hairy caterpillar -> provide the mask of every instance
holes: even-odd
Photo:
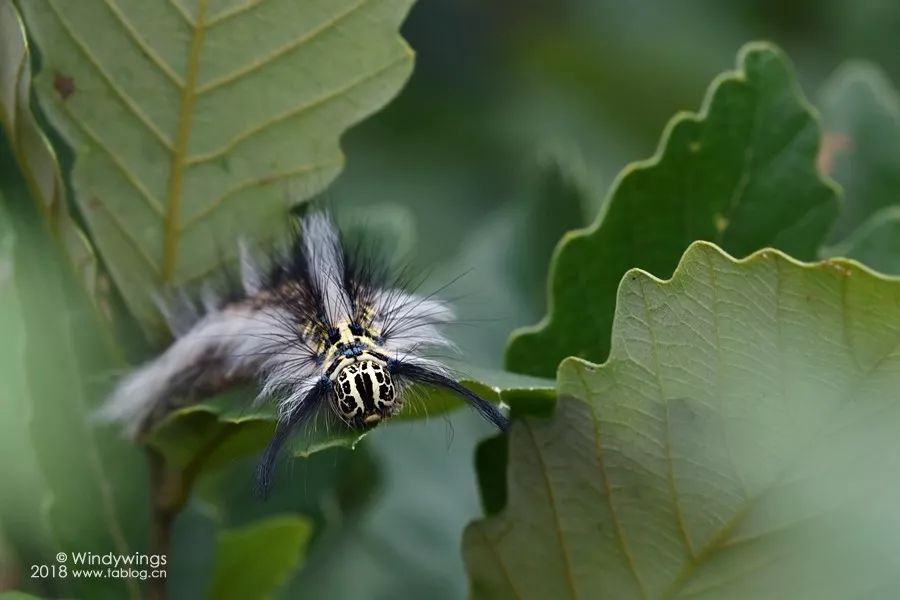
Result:
[[[314,213],[299,220],[296,239],[288,251],[274,259],[269,273],[264,275],[241,245],[241,292],[222,304],[207,298],[205,315],[199,316],[188,301],[181,310],[161,306],[176,340],[160,356],[123,378],[103,407],[101,417],[122,423],[130,434],[136,434],[175,398],[197,398],[220,391],[233,381],[255,379],[260,382],[259,398],[274,398],[279,403],[277,428],[257,467],[257,486],[264,495],[270,484],[276,459],[288,438],[323,409],[329,410],[344,427],[363,431],[399,412],[409,386],[418,382],[443,387],[457,393],[494,425],[505,430],[509,421],[495,406],[458,383],[443,364],[425,355],[426,350],[451,345],[438,327],[453,320],[452,308],[436,298],[409,293],[390,283],[387,272],[370,254],[348,251],[327,213]]]

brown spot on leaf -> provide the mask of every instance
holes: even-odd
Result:
[[[717,232],[721,234],[726,230],[729,224],[729,219],[724,215],[720,213],[714,214],[714,226]]]
[[[846,277],[852,276],[852,270],[844,261],[832,259],[828,259],[823,261],[823,265],[828,268]]]
[[[821,144],[817,158],[817,166],[822,174],[830,175],[834,167],[834,164],[838,155],[847,150],[852,146],[852,140],[848,136],[841,133],[833,132],[825,132]]]
[[[59,72],[56,72],[54,78],[53,84],[54,88],[57,92],[62,100],[66,100],[76,91],[74,79],[71,77]]]

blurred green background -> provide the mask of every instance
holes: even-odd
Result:
[[[401,32],[418,54],[414,74],[400,95],[387,108],[350,131],[345,138],[348,167],[325,195],[342,215],[361,205],[404,211],[416,226],[414,262],[426,269],[449,264],[447,276],[464,275],[450,289],[458,295],[464,319],[481,319],[476,331],[461,326],[458,336],[466,352],[493,365],[501,364],[501,350],[508,331],[542,314],[544,273],[521,273],[514,264],[529,248],[527,224],[515,247],[498,244],[502,266],[466,263],[465,254],[501,235],[490,219],[511,222],[543,200],[567,227],[580,218],[592,221],[610,183],[624,164],[651,156],[666,123],[678,110],[698,110],[709,82],[720,72],[732,68],[737,49],[748,40],[770,40],[782,47],[793,62],[805,94],[813,102],[823,82],[844,60],[866,58],[880,65],[894,81],[900,80],[900,60],[893,40],[900,25],[900,4],[886,0],[868,0],[856,3],[692,0],[686,2],[522,1],[426,0],[415,5]],[[583,193],[584,217],[579,216],[558,197],[540,197],[550,170],[556,163]],[[486,272],[500,266],[519,288]],[[527,308],[496,301],[507,293]]]
[[[737,49],[748,40],[765,39],[779,44],[793,60],[805,92],[812,101],[828,75],[845,59],[866,58],[878,63],[896,83],[900,78],[896,33],[900,28],[900,4],[894,0],[829,1],[713,0],[611,2],[596,0],[419,0],[401,32],[417,53],[415,73],[395,101],[345,135],[346,169],[322,197],[344,224],[376,223],[399,233],[390,237],[400,255],[427,274],[426,291],[450,284],[445,294],[456,299],[461,321],[450,332],[469,363],[500,368],[505,340],[513,328],[535,322],[543,314],[545,269],[560,233],[594,220],[608,185],[625,163],[651,156],[668,119],[679,110],[698,110],[710,80],[732,66]],[[372,433],[356,451],[336,450],[295,462],[270,504],[260,505],[248,495],[251,459],[210,476],[177,524],[174,555],[191,558],[170,567],[172,597],[193,598],[206,586],[217,527],[243,525],[262,515],[297,511],[313,518],[316,528],[306,561],[281,593],[285,598],[460,598],[468,587],[459,548],[463,526],[481,513],[473,466],[475,445],[491,430],[470,412],[460,412],[423,422],[393,423]],[[0,590],[11,579],[0,567]]]
[[[546,265],[555,242],[544,242],[528,226],[529,212],[548,215],[557,232],[594,219],[609,184],[625,164],[652,155],[667,121],[679,110],[698,110],[709,82],[721,71],[732,68],[737,50],[747,41],[761,39],[777,42],[792,59],[805,94],[812,102],[828,76],[846,59],[868,59],[880,65],[894,82],[900,81],[896,34],[900,29],[900,3],[889,0],[838,1],[711,0],[618,2],[597,0],[425,0],[415,5],[402,31],[418,55],[415,72],[398,99],[346,135],[347,169],[325,195],[342,215],[357,207],[390,206],[409,215],[416,225],[414,263],[434,272],[429,283],[436,287],[461,276],[449,289],[457,301],[462,323],[451,331],[469,362],[501,367],[504,344],[512,328],[538,321],[543,312],[545,271],[522,271],[528,264]],[[388,489],[376,501],[375,515],[418,507],[428,528],[421,549],[429,558],[420,578],[408,580],[410,565],[418,563],[407,536],[383,528],[380,541],[399,554],[382,554],[380,547],[353,546],[352,555],[380,556],[381,579],[400,587],[360,590],[334,573],[302,573],[297,593],[312,579],[337,597],[388,597],[404,589],[407,597],[462,597],[467,585],[458,550],[459,534],[466,521],[479,513],[472,461],[475,440],[489,432],[465,412],[443,421],[394,425],[372,437],[372,450],[389,467],[414,459],[409,454],[426,451],[439,459],[406,491]],[[429,509],[433,497],[444,498],[440,508]],[[447,428],[453,429],[453,443],[447,447]],[[397,530],[419,525],[414,519]],[[338,572],[351,563],[334,563]],[[445,460],[457,466],[445,472]]]

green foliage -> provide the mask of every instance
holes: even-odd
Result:
[[[31,192],[51,230],[66,251],[88,289],[95,292],[96,284],[96,258],[90,245],[80,228],[74,223],[66,205],[65,187],[53,149],[37,122],[30,105],[32,87],[30,54],[24,26],[12,0],[1,0],[0,5],[0,39],[3,45],[0,54],[0,117],[8,142]]]
[[[21,592],[15,591],[11,591],[7,592],[0,592],[0,600],[39,600],[38,596],[35,596]]]
[[[0,494],[0,520],[5,534],[21,553],[35,553],[45,535],[43,515],[32,499],[44,496],[45,490],[27,430],[29,409],[27,400],[26,383],[21,371],[24,363],[25,327],[21,321],[22,309],[15,278],[16,270],[17,240],[10,217],[5,207],[6,200],[0,193],[0,331],[4,331],[4,342],[0,347],[0,454],[7,456],[18,456],[18,461],[4,461],[0,466],[0,478],[9,489],[21,490],[21,494]]]
[[[871,590],[894,596],[898,580],[891,558],[898,550],[896,520],[891,517],[900,498],[894,470],[900,459],[895,389],[900,383],[900,280],[882,278],[851,262],[835,260],[813,265],[800,264],[773,250],[764,250],[740,262],[732,259],[710,244],[698,242],[689,248],[670,281],[662,282],[639,270],[628,271],[619,290],[610,359],[600,367],[571,358],[560,366],[558,389],[561,402],[552,420],[528,418],[514,425],[510,438],[509,502],[500,514],[469,526],[464,547],[476,598],[665,597],[692,595],[711,597],[842,597]]]
[[[10,587],[47,597],[145,597],[145,582],[110,579],[29,580],[28,564],[53,564],[56,551],[141,552],[168,547],[169,594],[174,598],[460,598],[468,586],[473,597],[896,597],[900,450],[892,391],[900,382],[900,281],[870,272],[900,273],[900,99],[890,81],[900,64],[849,63],[836,71],[819,96],[824,136],[785,56],[771,43],[753,43],[709,88],[701,110],[671,119],[652,159],[625,167],[604,200],[591,191],[632,156],[647,156],[666,115],[695,99],[738,42],[755,36],[749,0],[643,10],[581,0],[497,10],[484,3],[421,3],[403,31],[423,57],[417,75],[390,109],[343,140],[344,131],[395,97],[412,71],[412,52],[397,31],[415,0],[18,0],[0,0],[0,421],[0,527],[0,599]],[[426,387],[413,389],[402,414],[365,435],[314,426],[295,437],[268,503],[250,495],[256,457],[276,428],[271,405],[254,406],[250,387],[172,410],[134,444],[91,418],[116,377],[151,353],[140,333],[160,334],[151,293],[168,287],[193,289],[233,258],[238,235],[262,252],[284,231],[289,211],[326,188],[344,167],[343,148],[354,159],[324,198],[348,237],[368,236],[402,267],[427,273],[422,289],[452,299],[461,321],[448,331],[463,352],[460,363],[441,355],[479,395],[509,408],[514,427],[499,435],[452,394]],[[851,40],[857,14],[887,31],[894,9],[806,2],[785,12],[776,33],[802,24],[835,40]],[[835,52],[811,40],[788,42],[803,82],[831,67]],[[512,328],[539,320],[510,339],[503,372],[501,346]],[[890,56],[891,45],[862,49],[865,56]],[[714,19],[717,39],[694,26]]]
[[[303,552],[311,534],[310,522],[302,518],[290,515],[272,517],[249,526],[220,532],[217,547],[216,568],[208,597],[217,600],[256,598],[260,599],[271,598],[303,559]]]
[[[868,63],[853,62],[842,66],[826,83],[819,100],[826,134],[822,157],[823,167],[842,185],[844,193],[844,205],[832,236],[833,241],[843,241],[854,232],[886,219],[877,215],[881,211],[900,204],[900,101],[897,92],[880,69]]]
[[[257,454],[268,442],[274,433],[276,420],[271,411],[249,414],[245,411],[224,410],[218,403],[212,405],[202,404],[189,406],[170,413],[145,437],[144,442],[161,452],[169,464],[188,469],[198,476],[202,471],[218,467],[250,454]],[[295,456],[306,457],[312,453],[340,446],[352,447],[364,436],[346,431],[312,431],[305,435],[297,436],[294,447]]]
[[[500,434],[481,442],[477,448],[475,460],[483,509],[486,515],[492,515],[498,513],[507,503],[507,493],[505,475],[508,459],[508,441],[505,434]]]
[[[839,244],[825,248],[823,254],[831,256],[840,256],[853,258],[880,272],[895,275],[900,274],[900,206],[895,205],[881,209],[864,222],[859,228]]]
[[[108,383],[110,369],[120,366],[101,337],[93,308],[59,258],[34,205],[30,202],[25,188],[8,163],[0,165],[4,203],[2,229],[16,231],[14,240],[6,236],[5,273],[0,289],[4,310],[3,321],[11,325],[4,337],[0,366],[0,411],[11,419],[3,424],[15,433],[11,441],[20,445],[6,470],[29,469],[32,515],[45,509],[51,547],[33,548],[41,539],[41,529],[32,532],[32,557],[50,563],[55,552],[104,548],[126,555],[141,536],[141,522],[130,517],[146,511],[139,450],[114,431],[94,428],[91,416]],[[112,579],[62,581],[65,590],[70,587],[85,597],[133,597],[137,592],[136,583]]]
[[[858,260],[879,271],[892,274],[900,274],[900,158],[900,96],[882,72],[875,65],[854,62],[843,66],[827,82],[820,99],[826,131],[825,141],[820,162],[844,187],[845,205],[832,238],[837,242],[823,250],[825,256],[847,256]]]
[[[56,551],[82,551],[90,545],[128,553],[141,535],[141,526],[129,516],[144,512],[143,486],[135,482],[138,451],[111,431],[94,431],[89,415],[106,386],[98,384],[116,362],[101,335],[97,312],[84,293],[97,294],[96,259],[84,235],[69,214],[63,180],[53,150],[31,110],[31,62],[24,27],[12,2],[3,0],[0,4],[0,119],[6,136],[0,143],[0,332],[0,449],[6,458],[0,469],[4,490],[0,504],[0,521],[22,564],[50,564]],[[77,591],[79,595],[97,597],[133,597],[139,593],[133,581],[95,580],[52,582],[49,589]],[[68,256],[68,264],[63,264],[58,249]]]
[[[551,274],[550,309],[543,323],[515,334],[508,345],[507,366],[510,370],[548,377],[553,374],[559,361],[569,355],[599,361],[607,357],[617,284],[628,269],[637,266],[660,276],[670,275],[684,249],[695,239],[711,240],[739,256],[770,245],[806,259],[815,257],[838,211],[836,191],[818,175],[815,164],[820,132],[781,52],[769,45],[755,44],[745,47],[739,58],[739,71],[722,75],[711,87],[701,115],[679,114],[669,125],[654,159],[627,167],[614,185],[599,220],[588,230],[567,235],[557,252]]]
[[[246,405],[252,400],[253,392],[243,389],[210,403],[192,405],[172,411],[144,437],[144,442],[160,452],[169,464],[189,472],[191,483],[205,471],[214,469],[250,454],[257,454],[268,442],[274,432],[276,420],[272,410],[261,409],[255,412],[247,412]],[[552,388],[553,381],[465,366],[464,371],[479,378],[462,381],[483,397],[497,403],[508,393],[535,393],[544,401],[540,394]],[[295,456],[305,458],[314,453],[338,447],[354,448],[366,435],[342,429],[311,428],[294,438],[291,444]],[[463,406],[463,401],[450,392],[434,388],[413,389],[412,398],[395,420],[416,419],[440,415]]]
[[[207,276],[234,250],[233,236],[238,233],[261,242],[284,228],[286,209],[323,189],[339,172],[344,161],[337,141],[343,131],[387,102],[405,81],[412,67],[412,52],[395,32],[413,1],[361,2],[356,0],[301,2],[286,0],[241,5],[201,0],[188,9],[177,2],[62,3],[57,0],[22,3],[25,20],[41,51],[42,67],[35,86],[50,122],[60,131],[76,155],[72,179],[76,200],[94,240],[129,307],[146,323],[156,320],[150,294],[162,284],[185,285]]]
[[[275,420],[273,415],[239,415],[227,416],[213,406],[193,405],[169,413],[142,441],[160,452],[169,464],[194,472],[217,467],[264,447],[274,432]]]

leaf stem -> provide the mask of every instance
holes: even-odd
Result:
[[[194,483],[211,455],[232,434],[233,430],[228,429],[213,437],[184,468],[174,468],[169,465],[162,453],[150,446],[146,446],[148,465],[150,500],[150,550],[153,554],[167,557],[167,565],[171,565],[171,546],[172,532],[175,520],[189,499]],[[168,600],[167,578],[150,579],[149,591],[151,600]]]
[[[187,495],[183,488],[183,480],[179,472],[169,469],[162,454],[148,446],[147,453],[149,479],[151,515],[150,532],[150,550],[152,554],[167,557],[167,565],[170,554],[172,528],[175,519],[186,501]],[[153,600],[168,600],[167,578],[151,578],[149,585],[149,597]]]

